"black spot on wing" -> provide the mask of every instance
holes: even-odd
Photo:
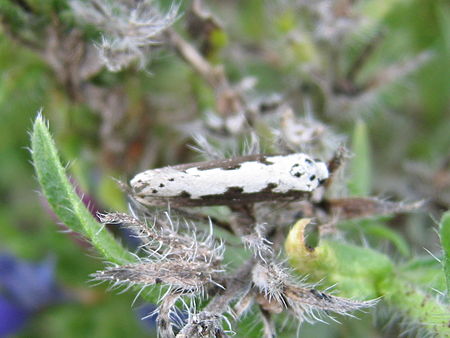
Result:
[[[191,198],[191,194],[186,191],[183,191],[177,196],[183,198],[189,198],[187,199]]]
[[[241,187],[229,187],[224,194],[225,195],[235,195],[239,194],[239,195],[243,193],[243,188]]]
[[[268,193],[272,192],[272,190],[278,186],[277,184],[273,183],[269,183],[265,188],[261,190],[261,193]]]
[[[305,173],[300,169],[302,168],[297,168],[301,166],[300,165],[298,162],[291,167],[290,174],[293,176],[298,178],[302,176]]]

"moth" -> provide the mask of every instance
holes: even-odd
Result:
[[[149,170],[139,173],[130,181],[132,197],[141,204],[148,206],[161,206],[169,204],[176,207],[190,206],[231,205],[294,198],[305,198],[329,177],[329,173],[326,164],[302,153],[270,156],[262,155],[251,155],[220,160],[185,164]]]

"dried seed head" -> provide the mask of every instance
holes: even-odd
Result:
[[[204,311],[197,314],[190,316],[188,323],[179,333],[176,338],[192,338],[215,337],[227,337],[223,329],[221,324],[222,316],[206,311]]]
[[[331,318],[328,311],[334,312],[343,315],[352,316],[350,312],[374,306],[379,300],[363,301],[356,301],[334,296],[318,290],[314,288],[297,286],[292,283],[288,283],[285,287],[284,296],[289,307],[289,308],[297,318],[301,321],[305,320],[309,322],[317,321],[324,321],[320,318],[327,317]]]
[[[132,216],[122,213],[107,213],[105,214],[97,213],[100,222],[105,225],[111,224],[115,224],[120,225],[125,228],[131,231],[133,237],[139,238],[142,243],[142,247],[151,246],[151,243],[157,239],[158,235],[145,223],[140,221]]]
[[[221,151],[212,145],[206,137],[202,134],[198,133],[193,136],[193,139],[195,143],[195,145],[188,146],[192,149],[196,151],[202,155],[206,161],[211,160],[220,160],[225,158],[225,154]]]
[[[166,221],[154,218],[154,224],[150,227],[146,223],[126,214],[120,213],[110,213],[108,214],[98,214],[100,221],[104,224],[119,224],[131,231],[135,237],[140,239],[142,243],[142,247],[149,256],[156,256],[165,259],[179,259],[187,261],[193,261],[208,262],[214,266],[219,266],[222,261],[224,248],[223,244],[215,242],[213,238],[212,227],[210,223],[210,232],[203,241],[197,238],[194,226],[190,227],[194,229],[191,233],[178,233],[170,215],[166,213]],[[186,223],[186,229],[190,225]]]
[[[273,262],[267,264],[256,264],[252,271],[252,281],[259,291],[260,295],[257,301],[263,309],[272,313],[278,313],[284,308],[288,308],[297,318],[301,322],[305,320],[311,322],[315,320],[323,321],[321,317],[330,317],[328,311],[351,316],[350,312],[375,305],[377,300],[362,302],[355,301],[343,298],[332,296],[324,292],[319,291],[310,285],[297,285],[292,282],[292,278],[281,263]],[[264,296],[267,300],[266,301],[260,296]]]
[[[204,288],[210,284],[218,284],[213,280],[222,272],[211,268],[210,263],[200,262],[187,262],[180,260],[174,260],[172,261],[150,262],[145,262],[115,267],[110,267],[103,271],[95,272],[92,276],[94,280],[114,282],[113,286],[119,287],[123,285],[138,285],[147,286],[157,284],[165,284],[175,289],[183,292],[194,293],[202,292]]]
[[[254,267],[252,271],[252,280],[254,284],[262,294],[263,294],[270,300],[274,299],[280,303],[284,303],[283,298],[284,287],[286,282],[289,277],[281,265],[273,263],[265,264],[257,263]]]
[[[266,262],[273,258],[273,252],[270,246],[272,243],[268,240],[265,237],[266,230],[265,225],[261,224],[256,224],[254,232],[248,235],[242,237],[241,239],[246,247],[253,252],[255,258]]]
[[[98,46],[101,59],[110,71],[119,71],[130,64],[133,61],[138,60],[143,67],[147,60],[149,46],[157,44],[161,41],[161,33],[174,23],[177,17],[179,5],[172,5],[166,14],[162,14],[153,0],[145,0],[137,2],[114,1],[100,0],[92,0],[88,2],[77,0],[72,0],[70,3],[73,11],[80,20],[94,25],[101,29],[105,34],[101,42]]]

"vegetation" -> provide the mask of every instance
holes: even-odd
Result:
[[[388,334],[444,337],[449,334],[450,258],[450,165],[449,150],[450,6],[444,1],[231,1],[189,1],[178,3],[150,1],[7,0],[0,4],[0,82],[1,146],[0,187],[4,203],[0,207],[0,318],[0,335],[14,334],[20,337],[149,336],[158,333],[165,337],[221,336],[234,333],[239,336],[292,336],[357,337]],[[303,152],[326,162],[331,176],[314,192],[296,200],[276,197],[271,202],[224,203],[199,207],[141,207],[127,183],[136,173],[153,168],[253,154],[286,154]],[[90,278],[130,290],[122,294],[87,284]]]

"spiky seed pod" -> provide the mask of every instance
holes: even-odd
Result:
[[[267,262],[267,260],[271,260],[273,256],[273,251],[270,245],[273,244],[269,240],[265,238],[266,227],[262,224],[256,224],[254,232],[248,235],[241,237],[241,239],[245,246],[250,250],[251,250],[255,258],[264,262]]]
[[[339,297],[333,296],[327,293],[319,291],[315,288],[305,287],[298,286],[292,283],[288,282],[285,286],[283,295],[289,308],[300,321],[306,321],[310,322],[319,321],[323,321],[320,317],[326,317],[331,318],[329,311],[343,315],[352,316],[350,312],[374,306],[379,300],[361,301],[355,301]]]
[[[210,337],[219,338],[227,336],[224,331],[221,324],[221,316],[207,311],[203,311],[201,312],[190,316],[188,322],[181,331],[177,334],[176,338],[199,338]]]
[[[252,271],[252,280],[254,284],[262,294],[263,294],[270,300],[275,299],[278,303],[283,303],[283,296],[284,286],[289,277],[280,264],[276,264],[272,263],[266,264],[257,263],[254,267]]]
[[[99,271],[91,275],[94,280],[103,281],[109,281],[114,283],[114,286],[131,285],[138,285],[147,286],[155,284],[166,284],[177,290],[196,293],[203,291],[208,284],[218,284],[214,280],[223,271],[212,269],[208,262],[188,262],[180,260],[170,260],[168,261],[153,262],[145,261],[139,263],[107,268],[107,270]]]
[[[377,300],[361,302],[333,296],[309,286],[297,285],[292,282],[292,278],[287,271],[283,268],[281,263],[273,263],[269,264],[256,264],[252,272],[253,283],[266,299],[257,299],[258,303],[265,309],[273,313],[280,313],[280,307],[290,309],[300,322],[305,321],[311,322],[315,320],[322,320],[321,317],[329,317],[328,311],[351,316],[350,312],[370,307],[376,304]]]
[[[99,214],[100,221],[104,224],[120,224],[130,230],[136,238],[138,238],[142,243],[141,247],[151,256],[163,257],[167,259],[179,259],[189,261],[193,261],[208,262],[217,267],[222,263],[224,247],[222,243],[215,242],[212,235],[212,226],[208,236],[203,241],[198,239],[195,232],[187,233],[180,233],[174,230],[174,225],[169,226],[163,221],[156,219],[151,227],[146,223],[126,214],[120,213],[110,213],[108,214]],[[167,214],[168,223],[172,223],[171,217]]]

